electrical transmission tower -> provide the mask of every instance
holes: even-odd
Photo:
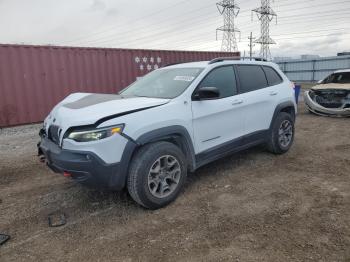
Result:
[[[270,0],[261,0],[261,7],[251,10],[256,13],[258,17],[261,22],[261,36],[255,41],[253,42],[260,44],[261,46],[260,56],[268,60],[271,59],[270,47],[268,47],[272,44],[276,44],[276,43],[270,36],[270,23],[275,17],[276,19],[276,24],[277,22],[277,15],[270,6]]]
[[[235,4],[235,0],[224,0],[216,4],[219,12],[224,18],[224,25],[216,29],[216,39],[218,30],[223,32],[222,46],[221,50],[223,51],[230,52],[237,51],[237,44],[236,33],[240,33],[240,32],[235,26],[235,19],[238,15],[240,8]]]

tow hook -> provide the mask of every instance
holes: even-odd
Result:
[[[37,156],[39,156],[43,155],[43,153],[40,147],[41,142],[38,142],[37,144],[37,148],[38,152]]]

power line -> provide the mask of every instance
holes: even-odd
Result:
[[[147,15],[139,18],[135,20],[135,19],[130,20],[124,24],[129,25],[130,23],[134,23],[137,21],[141,21],[145,19],[146,18],[151,17],[155,15],[157,15],[162,12],[170,9],[177,6],[192,0],[183,0],[174,4],[158,10]],[[77,39],[68,41],[68,42],[72,42],[78,40],[78,41],[84,39],[88,38],[92,35],[96,35],[103,34],[109,31],[110,30],[114,30],[112,29],[116,27],[112,25],[111,29],[105,30],[98,32],[90,34],[87,36],[85,36],[78,38]]]
[[[274,37],[276,37],[290,35],[307,34],[312,33],[323,32],[332,31],[345,30],[349,30],[350,28],[331,28],[333,29],[323,30],[309,31],[293,33],[286,34],[274,35]],[[207,38],[203,40],[203,37],[195,39],[194,37],[189,40],[186,40],[171,42],[172,44],[176,44],[176,47],[179,48],[187,46],[191,43],[193,45],[195,45],[196,44],[196,40],[207,41],[209,40]],[[249,41],[242,41],[244,43]],[[199,42],[198,44],[203,44]],[[154,46],[158,46],[156,45],[151,45]]]
[[[349,3],[349,1],[339,1],[341,2],[327,3],[320,3],[316,5],[306,6],[298,8],[291,9],[289,8],[286,10],[279,10],[279,13],[287,12],[290,13],[290,11],[295,11],[307,9],[317,7],[322,7],[331,5],[332,6],[339,4]],[[314,2],[314,0],[308,0],[310,1],[302,0],[304,1],[290,3],[282,5],[279,5],[279,7],[284,7],[293,6],[310,2]],[[241,14],[246,12],[250,12],[252,10],[248,9],[243,9],[245,10],[241,10]],[[339,9],[336,10],[339,11]],[[322,12],[324,12],[323,10]]]
[[[178,35],[174,35],[174,31],[173,31],[169,32],[168,31],[158,33],[154,35],[150,35],[143,37],[127,41],[125,44],[131,44],[131,43],[139,40],[146,39],[150,37],[157,36],[157,35],[162,38],[163,38],[170,33],[171,35],[170,39],[175,37],[178,38]],[[182,33],[189,32],[193,30],[192,28],[187,29],[178,31],[175,31],[175,32]],[[300,21],[299,19],[299,21],[288,23],[287,23],[284,25],[293,24],[304,23],[304,21]],[[207,32],[203,32],[201,35],[196,34],[197,36],[204,35],[208,35],[208,33]],[[346,19],[349,17],[337,17],[338,21],[340,19]],[[346,13],[341,13],[344,14],[348,14]],[[329,15],[327,16],[331,16],[333,15]],[[195,38],[190,38],[193,39]],[[201,27],[203,27],[202,25]],[[183,28],[182,26],[181,28]],[[214,27],[214,24],[213,25]]]
[[[171,41],[172,44],[176,43],[177,44],[185,44],[189,43],[193,44],[193,42],[200,40],[207,41],[208,39],[208,33],[206,32],[201,33],[203,34],[195,35],[198,37],[191,37],[190,39],[182,40],[178,41],[180,40]],[[276,36],[290,35],[297,34],[302,34],[311,33],[309,32],[311,31],[301,32],[300,31],[298,32],[291,32],[287,34],[277,34],[273,36]],[[345,28],[330,28],[332,29],[320,30],[312,31],[310,32],[320,32],[329,31],[344,30],[348,30]],[[327,26],[333,26],[338,24],[329,24],[331,25],[324,24],[324,28]],[[164,44],[160,44],[156,45],[153,44],[153,46],[164,46]],[[349,17],[342,17],[346,19]],[[204,40],[203,36],[206,36]],[[130,43],[129,45],[126,47],[130,47]],[[343,18],[341,17],[338,19],[342,19]],[[173,36],[176,37],[177,35]],[[189,31],[191,30],[186,30]]]
[[[193,46],[189,48],[188,46],[181,48],[176,48],[176,50],[194,50],[194,49],[198,51],[208,51],[212,50],[212,51],[220,49],[218,43],[211,44],[205,43],[206,44],[195,45],[191,45]],[[320,35],[316,36],[311,36],[311,38],[316,38],[323,37],[326,35]],[[342,40],[346,40],[350,39],[350,37],[346,38],[342,38]],[[173,50],[173,48],[165,48],[165,50]],[[284,39],[278,40],[282,42],[286,40]],[[146,47],[149,48],[154,48],[152,47]],[[288,38],[287,40],[289,41]],[[326,36],[328,36],[327,34]],[[247,42],[246,40],[245,42]],[[201,47],[202,46],[204,47]]]
[[[188,2],[188,0],[184,0],[162,9],[154,12],[146,16],[141,17],[135,20],[134,19],[126,22],[125,25],[130,25],[130,23],[133,23],[137,21],[141,21],[148,17],[150,17],[158,14],[164,11],[171,9],[171,8],[182,4],[186,2]],[[109,29],[105,30],[102,31],[89,34],[89,35],[74,39],[75,40],[65,41],[68,42],[72,42],[89,38],[94,35],[97,35],[106,33],[119,27],[124,27],[122,26],[113,26]],[[184,13],[180,13],[182,14],[172,18],[181,17],[185,14],[199,11],[212,7],[212,4],[208,4],[210,5],[206,5],[201,8],[197,8],[194,10],[189,10],[191,11]],[[246,3],[254,0],[247,0],[243,3]],[[167,16],[166,20],[161,21],[160,22],[161,22],[167,21],[169,19]],[[126,32],[130,32],[129,29],[128,31],[124,31]],[[144,27],[147,28],[148,28],[148,26]]]
[[[196,48],[196,50],[200,51],[204,50],[208,50],[212,48],[216,48],[218,44],[212,45],[205,44],[206,46],[202,48]],[[330,35],[316,35],[314,36],[310,36],[310,38],[318,38],[328,36]],[[294,38],[285,38],[283,39],[278,39],[278,41],[282,41],[283,42],[285,40],[289,40]],[[343,38],[342,40],[346,40],[350,39],[350,37],[345,37],[347,38]],[[350,33],[346,33],[346,35],[349,35]]]
[[[180,50],[188,48],[189,44],[191,44],[191,48],[192,50],[195,49],[197,50],[200,46],[208,46],[208,42],[206,40],[205,43],[196,43],[192,40],[190,41],[184,41],[180,46],[180,43],[176,43],[176,47],[175,48],[172,46],[169,48],[169,46],[166,48],[161,48],[163,49],[176,49]],[[278,38],[279,41],[283,41],[286,39],[293,39],[296,37],[292,37],[290,38]],[[318,37],[329,36],[327,35],[318,35],[314,36],[311,37]],[[156,46],[154,45],[150,45],[146,47],[149,48],[153,48]],[[217,43],[212,46],[218,47]],[[248,42],[246,41],[241,41],[244,42]],[[301,37],[299,38],[303,38],[305,37]],[[296,38],[298,38],[297,36]]]
[[[295,19],[295,15],[291,15],[286,17],[279,18],[279,23],[281,26],[284,25],[294,24],[305,23],[303,22],[308,21],[312,22],[315,21],[316,18],[323,18],[332,17],[336,16],[336,20],[350,18],[348,17],[339,17],[339,15],[345,15],[350,13],[345,11],[347,11],[350,10],[350,8],[347,9],[343,9],[341,12],[337,10],[338,11],[332,11],[326,12],[329,14],[324,14],[324,12],[319,12],[310,14],[302,15],[298,15],[298,21],[294,21],[289,23],[281,23],[281,20],[287,19],[289,20],[294,17]],[[247,30],[256,26],[254,25],[248,25],[244,27],[241,27],[246,30]],[[316,15],[316,16],[313,15],[317,14]],[[323,15],[318,15],[321,14]]]
[[[183,27],[185,26],[179,26],[182,30],[175,31],[173,30],[175,29],[170,29],[168,28],[162,31],[152,31],[152,34],[148,34],[148,35],[135,38],[126,40],[124,43],[130,43],[142,40],[145,40],[156,37],[163,37],[166,35],[174,35],[174,32],[180,33],[189,31],[188,32],[193,31],[193,28]],[[92,42],[102,43],[103,43],[119,39],[121,39],[121,36],[119,35],[105,40],[99,41],[101,40],[95,41]],[[192,19],[188,19],[193,21]],[[202,19],[199,20],[202,21]]]
[[[130,34],[135,35],[135,31],[125,30],[126,31],[119,32],[115,32],[111,35],[110,36],[106,36],[93,40],[94,42],[99,41],[108,41],[108,39],[112,39],[112,40],[116,38],[121,38],[122,36],[126,37],[126,35]],[[198,9],[194,10],[189,11],[191,12],[182,13],[184,14],[177,16],[171,18],[173,19],[179,17],[184,17],[182,16],[188,13],[188,14],[192,14],[196,12],[200,11],[204,9],[207,9],[207,7]],[[156,25],[160,24],[162,30],[164,27],[164,23],[170,20],[167,17],[166,19],[158,21],[157,21]],[[175,25],[181,24],[186,21],[186,25],[187,23],[187,21],[193,21],[193,17],[189,17],[183,20],[181,20],[180,19],[181,23],[172,23]],[[138,29],[144,29],[149,30],[149,29],[152,24],[150,25],[146,25],[138,27]],[[211,14],[213,13],[212,10],[207,14]],[[201,17],[200,21],[202,21],[204,19]],[[204,16],[207,17],[206,14],[208,13],[205,13]],[[215,17],[217,18],[216,14]]]
[[[111,36],[104,36],[106,37],[101,37],[103,38],[92,40],[95,42],[102,40],[110,41],[108,39],[112,40],[116,38],[114,38],[110,39]],[[118,37],[119,39],[121,35],[125,34],[129,34],[134,33],[134,31],[132,32],[129,30],[122,32],[118,32]],[[205,9],[210,6],[205,6],[205,8],[196,9],[195,11],[199,11]],[[212,17],[213,16],[208,17],[207,15],[202,15],[206,18],[204,20],[209,20],[207,19]],[[288,18],[290,17],[294,17],[296,16],[293,15],[289,16],[281,18],[282,19]],[[148,29],[150,25],[146,25],[145,27],[140,27],[143,28]],[[190,20],[188,19],[184,19],[186,20],[182,20],[182,22]],[[293,9],[295,10],[299,10],[304,8],[300,8],[298,9]],[[159,24],[162,24],[162,21],[159,21]],[[339,12],[339,10],[335,10],[333,11]],[[193,12],[192,10],[188,13],[192,13]],[[168,17],[165,21],[169,20]],[[322,4],[321,4],[317,6],[322,6]],[[299,18],[302,16],[298,15]],[[336,4],[338,3],[334,3],[333,4],[333,5]],[[344,2],[339,2],[339,3],[343,3]],[[115,35],[116,35],[116,33],[112,34]],[[91,42],[90,40],[89,43]],[[323,11],[322,13],[324,13]],[[316,12],[315,14],[317,14]],[[204,19],[200,19],[202,20]],[[177,24],[179,24],[178,22]]]
[[[89,41],[87,44],[97,43],[101,43],[118,39],[122,38],[120,33],[117,34],[119,35],[112,38],[108,37],[107,38],[105,37],[101,39],[97,39],[93,41]],[[167,30],[159,33],[153,34],[139,38],[134,39],[137,40],[146,39],[151,37],[156,36],[159,34],[167,33],[169,30]],[[205,15],[205,20],[209,20],[208,18],[210,17],[206,16]],[[243,28],[250,28],[254,25],[245,27]],[[187,21],[190,19],[185,19],[187,20],[183,20],[182,22]],[[202,24],[200,23],[196,23],[199,24],[202,28]],[[203,21],[203,17],[202,19],[196,21]],[[298,18],[301,18],[303,16],[298,16]],[[286,18],[288,17],[283,17],[285,18],[281,18],[280,20]],[[130,32],[129,30],[125,33],[129,33]],[[338,9],[336,12],[340,13],[339,12]],[[294,23],[301,22],[299,21],[298,21]],[[192,20],[193,21],[191,17],[190,20]],[[172,34],[172,32],[169,32],[170,33]],[[127,41],[130,42],[130,41],[131,40]],[[293,17],[295,16],[290,16]],[[181,23],[176,23],[179,24]],[[317,14],[316,12],[315,14]],[[181,28],[183,28],[182,26]],[[133,41],[132,39],[131,41]],[[103,40],[105,41],[102,41]]]
[[[170,30],[166,30],[159,33],[157,39],[161,39],[170,34],[173,39],[175,37],[178,38],[178,35],[174,35],[174,31]],[[306,16],[309,20],[309,18],[314,19],[320,16],[314,16],[317,14],[324,14],[324,12],[318,12],[314,13],[313,12],[314,17],[311,17],[309,14],[305,15],[301,15],[297,17],[300,18]],[[123,40],[123,43],[124,42],[129,45],[130,43],[138,41],[140,38],[136,38],[136,39]],[[337,19],[341,19],[338,15],[341,13],[338,13],[345,10],[347,9],[343,9],[340,11],[338,10],[333,12],[337,12],[337,14],[333,14],[337,16]],[[307,19],[304,19],[304,21],[298,21],[289,23],[285,23],[285,25],[289,24],[293,24],[302,23]],[[188,41],[182,41],[183,44],[189,43],[193,43],[194,38],[190,37],[192,38]],[[182,32],[193,31],[193,27],[188,30],[180,30],[175,32],[179,32],[178,33]],[[281,20],[288,19],[290,18],[288,17],[295,17],[295,15],[288,15],[290,16],[282,17]],[[153,35],[149,35],[141,38],[142,39],[150,39],[148,38],[155,36]],[[332,17],[333,15],[329,15],[329,13],[327,12],[328,15],[322,15],[322,17],[327,17],[331,16]],[[199,27],[203,27],[203,23],[198,23]],[[207,16],[205,16],[205,18],[199,20],[208,20]],[[194,21],[192,17],[191,19],[187,19],[187,21]],[[250,26],[245,26],[242,28],[248,28],[252,26]],[[111,42],[111,38],[110,40],[106,40],[105,42]],[[125,32],[129,35],[129,30]],[[302,8],[298,8],[297,10],[304,9]],[[208,35],[208,33],[204,32],[205,35]],[[121,38],[119,34],[118,33],[118,38]],[[324,6],[321,4],[317,5],[320,6]],[[302,32],[297,33],[301,35]],[[196,36],[200,36],[197,33]],[[337,3],[333,3],[333,5],[335,4]],[[149,27],[149,25],[146,26]],[[173,40],[172,43],[174,43]],[[286,6],[288,5],[283,5]],[[202,10],[204,9],[203,7]],[[317,31],[312,31],[315,32]]]
[[[331,34],[322,35],[318,35],[312,36],[314,35],[308,35],[307,38],[320,37],[328,37],[336,35],[340,36],[339,35],[339,33],[333,33]],[[305,38],[305,36],[297,36],[295,37],[280,38],[277,40],[285,40],[294,39]],[[350,33],[342,33],[342,35],[349,35]]]
[[[121,26],[113,26],[109,29],[104,30],[99,32],[92,33],[78,39],[67,41],[68,42],[73,42],[79,40],[87,39],[91,37],[92,36],[104,34],[110,32],[112,29],[114,33],[116,28],[126,28],[124,27],[130,25],[130,23],[134,23],[138,21],[142,21],[146,18],[154,16],[159,14],[163,11],[168,10],[183,3],[188,2],[188,0],[184,0],[172,5],[165,8],[152,13],[146,16],[141,17],[135,20],[135,19],[130,20],[126,22],[124,26],[120,25]],[[183,13],[180,15],[173,17],[174,18],[183,16],[184,14],[191,13],[203,10],[209,8],[207,7],[212,7],[212,4],[211,4],[198,9],[198,8],[194,10],[191,10],[188,12]],[[168,17],[164,20],[160,21],[160,22],[164,22],[169,20],[169,17]],[[124,32],[131,32],[128,30]],[[145,26],[146,29],[149,26]],[[158,24],[159,22],[159,21],[157,22]]]
[[[284,38],[279,38],[280,36],[284,37],[283,36],[306,34],[315,33],[331,31],[349,30],[350,28],[331,28],[329,29],[321,30],[305,31],[301,32],[297,32],[293,33],[293,32],[286,34],[282,34],[274,35],[278,40]],[[181,44],[194,43],[196,39],[191,38],[190,40],[187,40],[179,42],[174,42],[177,44]],[[206,41],[208,40],[206,39],[201,38],[197,40],[201,40]],[[243,43],[249,41],[242,41]],[[292,39],[294,38],[289,38]],[[174,43],[173,41],[172,43]]]
[[[189,32],[193,30],[193,28],[185,28],[185,29],[177,31],[171,30],[166,30],[161,32],[157,32],[154,34],[149,35],[142,37],[141,37],[134,39],[129,39],[128,41],[124,41],[125,44],[130,44],[133,42],[139,41],[144,39],[145,40],[150,38],[157,37],[157,36],[163,38],[168,35],[169,35],[170,33],[171,37],[175,37],[178,38],[178,35],[174,35],[174,32],[181,33]],[[299,21],[288,23],[282,23],[282,25],[295,24],[304,23],[305,20],[299,20]],[[345,14],[349,14],[347,13],[341,13],[337,14],[334,14],[338,16],[337,19],[346,19],[349,17],[340,17],[337,15]],[[104,42],[104,43],[109,42],[115,39],[121,39],[118,37],[104,41],[102,43]],[[90,44],[100,43],[102,42],[100,40],[99,42],[96,41],[94,42],[87,43]],[[320,17],[327,17],[332,16],[330,17],[334,16],[330,14],[328,15],[322,16]],[[245,26],[247,27],[242,27],[245,29],[251,28],[251,26]],[[197,23],[199,24],[201,28],[203,28],[203,24],[201,23]],[[204,32],[205,35],[208,35],[208,32]],[[317,16],[318,17],[311,18],[313,19],[321,16]],[[214,23],[213,26],[215,26]],[[180,27],[183,28],[183,27],[184,26]],[[207,24],[206,27],[208,26]]]

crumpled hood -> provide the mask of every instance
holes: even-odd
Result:
[[[350,90],[350,84],[340,84],[334,83],[330,83],[328,84],[323,84],[317,85],[313,87],[312,86],[312,90],[333,90],[331,89],[338,90]]]
[[[51,125],[55,125],[59,126],[63,133],[69,128],[75,126],[91,125],[96,123],[102,119],[115,116],[116,117],[120,114],[125,114],[134,112],[140,110],[162,105],[167,103],[170,99],[164,99],[140,97],[134,97],[109,94],[74,93],[70,95],[57,105],[54,108],[50,114],[45,120],[46,129]]]

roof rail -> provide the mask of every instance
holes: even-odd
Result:
[[[250,57],[252,58],[248,57],[242,57],[242,60],[250,60],[254,59],[254,61],[262,61],[267,62],[267,59],[260,57]]]
[[[162,68],[167,67],[180,64],[185,63],[187,62],[176,62],[174,63],[170,63],[163,66],[164,67]]]
[[[236,57],[219,57],[214,59],[209,62],[209,64],[214,64],[214,63],[226,61],[239,60],[242,58],[238,56]]]
[[[267,62],[268,61],[264,58],[258,57],[251,57],[253,58],[247,57],[240,57],[236,56],[238,57],[222,57],[216,58],[210,61],[209,64],[212,64],[225,61],[244,60],[242,61],[246,60],[261,61]]]

